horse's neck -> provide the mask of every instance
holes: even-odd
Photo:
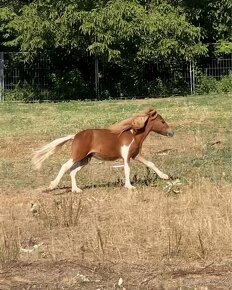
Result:
[[[136,141],[139,145],[140,147],[144,141],[147,137],[150,132],[150,129],[147,127],[146,126],[143,130],[136,133],[134,138],[135,138]]]

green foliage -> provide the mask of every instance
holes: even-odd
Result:
[[[215,0],[198,0],[194,1],[190,0],[178,0],[177,2],[185,11],[191,23],[202,28],[202,39],[207,43],[214,43],[219,42],[223,40],[231,40],[232,34],[232,29],[231,31],[232,23],[231,13],[232,9],[232,0],[223,0],[219,1]]]
[[[232,92],[232,73],[228,74],[230,75],[224,76],[222,77],[219,84],[220,86],[220,92],[224,92],[229,93],[227,92]]]
[[[51,75],[51,79],[53,90],[53,98],[57,100],[64,99],[84,99],[91,98],[92,95],[93,97],[93,92],[91,92],[90,87],[83,79],[79,70],[75,69],[75,70],[68,71],[64,73],[54,73]]]
[[[219,41],[216,46],[216,55],[223,55],[232,53],[232,41],[228,42],[230,41]]]
[[[232,74],[227,75],[229,76],[223,76],[220,80],[216,80],[214,77],[205,75],[199,76],[199,81],[197,87],[197,93],[202,94],[208,93],[206,94],[215,93],[225,93],[232,92]]]
[[[12,101],[29,102],[33,102],[33,101],[46,99],[47,97],[45,91],[43,94],[39,91],[36,90],[36,89],[29,85],[23,85],[19,83],[13,90],[5,90],[4,93],[4,97],[5,101],[9,102]]]
[[[212,93],[217,91],[217,81],[214,77],[205,75],[203,75],[199,77],[199,81],[197,87],[197,93],[201,94],[208,93],[206,94]]]
[[[93,86],[94,78],[91,74],[94,70],[94,57],[98,57],[100,68],[109,75],[105,76],[105,88],[101,90],[101,98],[124,97],[135,95],[152,95],[156,91],[156,95],[175,94],[181,91],[186,93],[186,85],[180,77],[171,82],[157,76],[150,80],[143,77],[146,66],[155,62],[160,61],[167,64],[176,63],[182,60],[198,60],[200,56],[213,53],[218,55],[232,53],[232,47],[232,20],[231,15],[232,1],[224,0],[220,1],[210,0],[143,1],[135,0],[83,0],[39,0],[9,1],[3,0],[0,10],[0,39],[3,44],[1,50],[10,49],[28,53],[23,54],[25,62],[33,60],[41,53],[52,53],[57,56],[53,59],[51,80],[53,87],[53,93],[50,97],[58,99],[75,98],[93,98]],[[213,79],[206,81],[203,77],[199,86],[200,90],[207,91],[215,90],[218,86]],[[70,61],[59,69],[59,55],[68,60],[76,58],[74,66]],[[17,96],[13,91],[10,98],[17,99],[23,99],[22,95]],[[36,92],[32,97],[31,93],[26,92],[26,99],[35,99]],[[206,46],[210,42],[218,43],[215,47]]]
[[[181,75],[177,75],[176,77],[170,80],[162,80],[161,78],[157,78],[157,79],[155,82],[155,84],[152,91],[151,90],[150,94],[152,97],[157,96],[166,97],[164,96],[177,95],[186,95],[190,93],[188,84],[184,81],[182,76]]]
[[[8,27],[8,23],[14,19],[15,15],[15,13],[11,10],[13,9],[5,8],[0,8],[0,48],[2,51],[3,47],[2,43],[7,40],[10,40],[12,36],[12,30]]]
[[[44,1],[38,0],[22,7],[20,14],[15,16],[13,20],[9,22],[8,28],[15,32],[16,38],[6,44],[13,46],[19,45],[22,51],[28,51],[33,55],[39,51],[58,47],[67,48],[70,52],[74,50],[83,50],[95,55],[106,57],[109,61],[113,60],[118,61],[119,58],[128,57],[128,51],[132,60],[148,61],[159,58],[165,59],[170,58],[192,58],[205,52],[205,48],[200,42],[200,29],[189,24],[181,10],[175,9],[170,5],[162,5],[158,6],[154,9],[147,10],[135,1],[121,1],[123,0],[110,1],[103,7],[96,8],[87,11],[80,9],[78,1],[55,2],[50,0]]]
[[[30,53],[26,55],[32,57],[42,50],[48,48],[53,45],[54,33],[52,33],[52,28],[49,21],[43,13],[43,11],[39,12],[37,8],[38,8],[36,4],[32,3],[32,4],[27,6],[25,5],[22,10],[21,14],[16,16],[13,20],[8,23],[8,29],[12,30],[17,37],[12,40],[7,42],[7,46],[20,46],[21,51],[26,51]]]

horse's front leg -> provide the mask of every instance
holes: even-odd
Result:
[[[169,179],[169,176],[158,169],[155,165],[155,164],[150,161],[149,161],[145,159],[144,159],[140,154],[136,156],[135,159],[137,161],[138,161],[142,163],[156,172],[157,175],[162,179]]]
[[[124,160],[124,164],[125,180],[125,187],[129,189],[135,189],[135,187],[131,185],[130,178],[130,173],[129,160],[125,159]]]
[[[131,185],[130,178],[130,169],[129,165],[130,159],[129,150],[132,143],[133,143],[133,139],[131,143],[131,144],[127,145],[123,145],[121,148],[121,156],[124,162],[124,166],[125,180],[125,187],[129,189],[134,189],[135,187]]]

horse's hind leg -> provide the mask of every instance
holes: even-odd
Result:
[[[57,187],[62,177],[68,169],[69,170],[74,164],[74,163],[72,159],[70,159],[65,163],[63,164],[57,176],[50,184],[49,189],[51,189],[51,190]]]
[[[79,193],[83,191],[81,189],[77,187],[76,180],[75,175],[76,177],[76,173],[82,169],[85,165],[87,165],[91,158],[87,157],[83,159],[75,164],[74,164],[70,170],[72,172],[70,172],[72,187],[72,192],[74,192]]]

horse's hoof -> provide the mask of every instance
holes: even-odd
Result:
[[[158,176],[162,179],[163,179],[167,180],[171,178],[167,175],[165,174],[163,174]]]
[[[49,190],[52,190],[56,188],[56,183],[55,185],[53,181],[52,181],[49,186]]]
[[[81,193],[83,191],[79,188],[74,188],[76,189],[72,189],[72,193]]]
[[[133,190],[137,188],[131,185],[125,185],[125,188],[128,188],[126,189]]]

